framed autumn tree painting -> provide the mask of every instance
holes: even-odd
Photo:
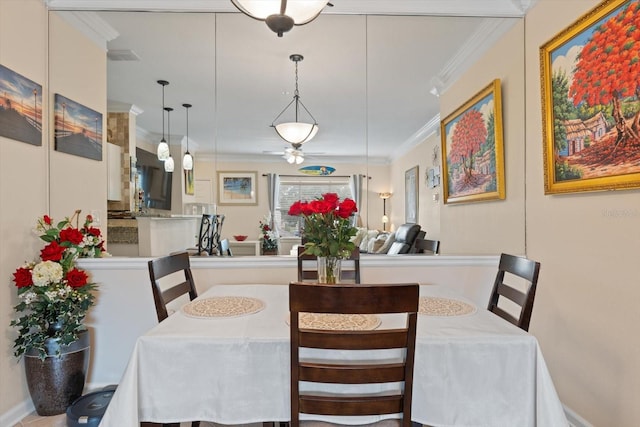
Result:
[[[505,199],[504,165],[503,151],[501,93],[501,82],[497,78],[441,122],[441,137],[443,168],[443,182],[444,204],[453,203]]]
[[[545,194],[632,188],[640,188],[640,2],[628,0],[606,0],[540,48],[543,115]]]

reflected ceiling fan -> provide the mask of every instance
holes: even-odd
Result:
[[[302,147],[302,143],[292,143],[290,147],[285,147],[284,151],[263,151],[264,154],[278,155],[283,157],[288,163],[293,164],[301,164],[308,156],[312,157],[318,155],[322,155],[326,153],[322,152],[309,152],[303,151]]]

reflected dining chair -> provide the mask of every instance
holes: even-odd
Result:
[[[317,282],[318,278],[317,265],[317,257],[314,255],[304,254],[305,246],[298,246],[297,271],[298,269],[298,281]],[[358,248],[355,248],[352,252],[349,258],[341,260],[340,282],[360,283],[360,253]]]
[[[218,253],[221,256],[229,256],[229,257],[233,256],[233,254],[230,248],[230,244],[228,239],[221,239],[220,242]]]
[[[402,419],[384,420],[379,422],[385,425],[411,426],[411,409],[417,314],[419,301],[419,284],[315,284],[293,281],[289,286],[291,373],[291,427],[299,427],[301,414],[327,416],[400,415]],[[300,323],[300,313],[311,313],[364,315],[394,313],[401,313],[406,321],[392,329],[383,326],[370,330],[341,330],[309,329]],[[300,382],[304,382],[311,387],[311,383],[340,384],[357,387],[357,393],[316,392],[300,390]],[[365,350],[361,353],[374,358],[366,361],[347,361],[339,359],[345,354],[344,350]],[[393,390],[382,393],[366,393],[367,384],[375,384],[376,390],[384,383],[393,383]],[[377,350],[399,349],[398,358],[388,359],[388,354],[376,354]],[[312,360],[305,357],[303,352],[310,351],[320,352],[325,358],[319,359],[315,353]]]
[[[419,238],[415,239],[415,247],[418,253],[431,253],[438,256],[440,248],[440,240],[434,240]]]
[[[528,332],[533,307],[540,267],[540,263],[526,258],[502,253],[499,262],[498,270],[491,294],[488,306],[488,310],[503,318],[513,324]],[[506,310],[506,306],[499,306],[500,301],[504,299],[509,300],[519,307],[519,313],[515,315]],[[520,288],[524,288],[524,292],[517,287],[516,282],[521,283]],[[505,278],[511,283],[512,284],[508,284]]]
[[[194,300],[197,296],[194,279],[191,272],[190,265],[189,256],[187,252],[182,252],[158,258],[149,261],[148,265],[152,290],[158,321],[161,322],[169,316],[167,308],[167,304],[183,295],[189,294],[189,300]],[[179,427],[180,423],[159,424],[155,423],[143,422],[140,426],[145,427],[157,426],[161,425],[167,427]],[[200,422],[194,420],[191,424],[192,427],[200,427]],[[161,286],[160,282],[164,278]],[[172,283],[167,284],[168,280]]]

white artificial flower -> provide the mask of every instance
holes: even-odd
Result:
[[[24,303],[28,305],[32,303],[33,301],[37,299],[37,294],[34,292],[32,290],[21,295],[22,300],[23,298]]]
[[[34,285],[39,287],[46,286],[51,283],[56,283],[62,280],[63,275],[63,271],[62,266],[58,263],[51,261],[44,261],[35,265],[32,272],[32,277]]]
[[[58,295],[56,291],[54,290],[49,290],[44,293],[48,299],[54,301],[56,300]]]

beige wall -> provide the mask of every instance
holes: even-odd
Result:
[[[0,288],[0,324],[3,332],[0,336],[0,426],[13,425],[16,416],[21,416],[30,403],[21,362],[17,362],[12,353],[14,331],[8,324],[14,316],[13,307],[17,302],[16,293],[11,278],[15,269],[27,260],[32,260],[42,247],[42,243],[32,231],[39,216],[48,213],[57,219],[72,215],[75,209],[81,209],[84,214],[96,212],[106,221],[106,162],[92,160],[57,152],[53,148],[52,116],[53,93],[59,93],[106,115],[106,65],[105,52],[82,37],[63,22],[54,18],[49,24],[47,11],[41,0],[0,0],[0,63],[43,86],[43,145],[38,147],[0,136],[0,276],[3,284]],[[47,63],[48,58],[55,71],[49,75]],[[51,30],[51,54],[48,50],[49,25]]]
[[[599,2],[595,0],[541,0],[528,16],[526,24],[526,88],[527,110],[526,122],[527,218],[527,255],[541,262],[540,282],[530,331],[538,337],[561,399],[569,407],[596,426],[640,426],[640,339],[636,331],[640,321],[640,295],[638,259],[640,252],[640,190],[582,193],[563,195],[544,195],[542,152],[542,125],[539,66],[539,47]]]

